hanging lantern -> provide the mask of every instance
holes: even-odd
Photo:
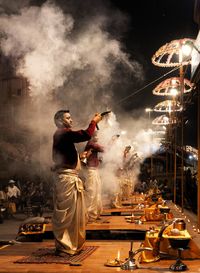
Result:
[[[176,112],[181,111],[182,111],[182,107],[178,101],[170,100],[166,100],[164,101],[163,101],[159,103],[154,107],[154,111],[157,112],[166,112],[170,113],[176,111]]]

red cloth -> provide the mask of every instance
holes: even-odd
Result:
[[[87,159],[87,166],[90,167],[98,167],[100,162],[98,157],[98,153],[104,151],[103,146],[100,145],[95,142],[91,141],[89,141],[86,146],[85,149],[85,151],[87,151],[91,150],[92,153],[91,154]]]
[[[54,134],[53,139],[53,149],[52,153],[54,163],[56,168],[65,168],[74,169],[76,168],[78,156],[77,153],[74,143],[84,142],[89,140],[93,134],[95,130],[96,125],[95,121],[91,121],[87,129],[85,130],[73,131],[69,128],[58,128]]]

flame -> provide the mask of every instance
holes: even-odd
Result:
[[[117,255],[117,259],[120,260],[120,250],[118,250]]]

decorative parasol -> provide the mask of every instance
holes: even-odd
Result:
[[[180,77],[172,77],[163,81],[156,86],[152,91],[154,95],[161,96],[172,96],[172,88],[175,88],[180,94],[181,85],[181,81]],[[188,80],[189,79],[184,78],[184,93],[190,93],[194,86],[195,85]]]
[[[175,120],[171,120],[167,115],[163,115],[156,117],[152,122],[153,125],[168,125],[172,123],[172,122],[175,123],[177,123],[173,121]]]
[[[159,103],[154,107],[154,111],[157,112],[167,112],[171,113],[173,111],[177,112],[182,111],[182,107],[180,103],[178,101],[170,100],[166,100],[164,101],[163,101]]]
[[[191,60],[191,58],[186,57],[182,59],[181,58],[182,54],[180,54],[181,52],[182,46],[189,42],[194,42],[194,40],[189,38],[183,38],[185,39],[174,40],[169,43],[167,43],[158,49],[152,58],[152,63],[157,66],[164,67],[173,67],[180,66],[180,64],[185,65],[189,64]]]

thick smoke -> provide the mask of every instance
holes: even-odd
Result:
[[[69,76],[77,70],[84,71],[89,67],[92,72],[92,78],[96,80],[102,86],[111,82],[111,75],[117,63],[121,62],[128,66],[129,69],[138,73],[139,64],[135,63],[137,70],[129,61],[126,55],[120,50],[120,43],[116,40],[110,38],[108,33],[102,30],[104,18],[100,16],[93,18],[93,22],[86,27],[77,37],[73,36],[74,26],[74,18],[69,14],[64,14],[60,8],[48,2],[40,7],[28,7],[21,9],[20,14],[12,15],[2,15],[0,21],[1,31],[5,33],[6,37],[2,41],[1,46],[3,53],[7,56],[11,56],[17,59],[17,74],[22,75],[29,80],[31,93],[32,96],[48,95],[59,87],[62,87],[65,81],[70,82]]]
[[[80,2],[84,12],[88,9],[88,15],[82,19],[70,12],[74,1],[63,1],[64,9],[53,2],[48,1],[38,6],[28,6],[29,1],[10,1],[11,7],[5,1],[1,1],[0,30],[2,34],[1,43],[1,50],[5,56],[10,57],[16,70],[16,74],[25,77],[29,83],[29,91],[32,98],[31,107],[27,116],[26,125],[33,133],[34,138],[38,138],[38,149],[33,150],[32,159],[40,161],[42,166],[51,164],[51,144],[54,127],[53,122],[53,114],[60,108],[69,108],[77,126],[85,125],[96,111],[105,111],[107,107],[114,109],[117,98],[126,96],[127,90],[133,89],[135,82],[142,83],[144,77],[142,65],[131,59],[122,48],[119,40],[109,32],[110,24],[117,21],[115,17],[122,18],[118,11],[107,12],[105,7],[92,14],[90,7],[92,2]],[[132,145],[136,141],[141,147],[136,149],[143,158],[150,153],[150,140],[140,132],[144,125],[143,120],[140,124],[132,119],[126,118],[124,129],[129,133],[122,136],[120,125],[113,113],[109,120],[101,124],[100,138],[108,151],[104,154],[104,170],[106,170],[106,176],[111,184],[115,179],[114,171],[121,166],[123,150],[126,145]],[[116,134],[121,135],[111,146],[111,137]],[[117,113],[117,116],[123,117],[124,113]],[[137,166],[136,177],[139,169]],[[111,21],[112,15],[115,20]],[[69,9],[67,3],[70,3]],[[148,152],[144,151],[144,147]]]
[[[26,8],[22,9],[20,14],[10,16],[6,15],[1,17],[0,21],[1,25],[1,29],[5,32],[6,36],[1,45],[3,51],[6,56],[11,56],[18,59],[17,66],[17,74],[20,74],[27,78],[30,84],[31,94],[34,96],[39,96],[43,94],[46,94],[55,88],[63,85],[65,77],[66,77],[64,69],[74,63],[75,66],[78,66],[77,60],[73,54],[74,46],[64,38],[69,35],[73,27],[73,20],[70,15],[65,17],[60,10],[54,6],[45,4],[42,8],[34,7]]]
[[[119,186],[117,174],[118,170],[124,168],[124,160],[123,158],[125,147],[129,146],[131,147],[129,156],[130,160],[128,163],[130,167],[128,172],[131,176],[131,182],[133,186],[140,181],[138,177],[140,170],[140,164],[148,157],[159,149],[160,145],[159,141],[154,137],[152,129],[144,129],[146,120],[141,118],[141,119],[136,120],[130,117],[125,117],[125,121],[120,125],[116,118],[116,114],[112,113],[108,117],[103,119],[103,120],[99,125],[101,129],[98,133],[99,141],[104,147],[104,153],[102,154],[103,160],[101,171],[102,179],[104,184],[103,191],[106,192],[115,192],[119,191]]]

